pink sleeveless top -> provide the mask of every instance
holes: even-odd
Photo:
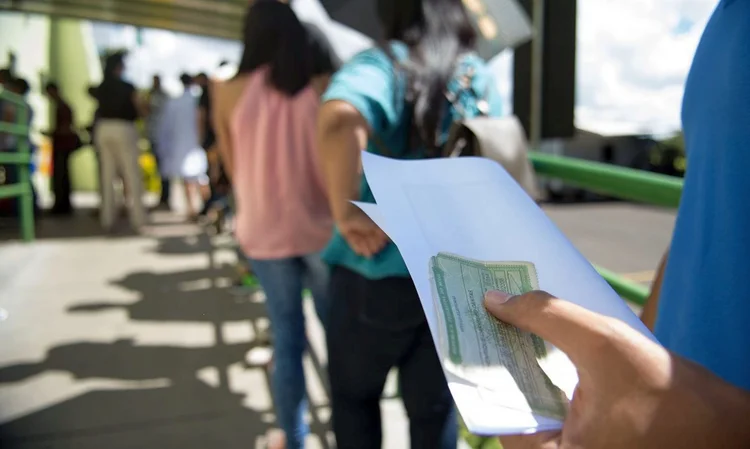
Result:
[[[230,126],[234,164],[233,183],[237,211],[235,227],[236,236],[245,255],[255,259],[274,259],[305,255],[321,251],[330,239],[333,223],[320,170],[315,142],[316,121],[320,102],[315,90],[308,87],[293,97],[289,97],[267,84],[268,69],[259,69],[248,76],[243,92],[232,113]]]

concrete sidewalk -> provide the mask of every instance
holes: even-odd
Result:
[[[268,325],[262,294],[235,295],[230,288],[235,256],[228,238],[209,238],[199,227],[181,224],[179,218],[162,212],[144,236],[106,237],[98,234],[95,218],[83,215],[71,219],[40,222],[40,240],[32,244],[0,243],[0,416],[0,446],[4,448],[149,449],[263,448],[264,434],[275,421],[265,366],[248,360]],[[313,351],[306,361],[311,407],[312,433],[308,448],[333,448],[329,427],[330,414],[322,369],[325,363],[322,331],[308,303],[309,333]],[[386,449],[408,448],[408,431],[400,400],[383,400]]]

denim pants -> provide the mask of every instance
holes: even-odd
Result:
[[[327,325],[330,304],[328,291],[329,269],[318,254],[281,259],[249,259],[252,267],[266,295],[266,305],[270,320],[273,335],[274,365],[272,375],[272,388],[278,425],[286,434],[288,449],[299,449],[304,447],[304,440],[309,430],[304,420],[304,415],[307,404],[306,397],[306,386],[303,368],[303,354],[307,346],[302,294],[304,287],[311,289],[317,314],[325,329]]]
[[[457,420],[453,401],[415,288],[410,278],[390,278],[371,280],[342,267],[334,266],[331,273],[331,316],[327,335],[333,426],[338,449],[381,449],[382,441],[380,398],[390,369],[397,366],[402,399],[409,419],[411,449],[455,449],[457,445]]]

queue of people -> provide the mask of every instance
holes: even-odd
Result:
[[[412,282],[396,247],[350,200],[375,201],[360,170],[360,149],[400,158],[427,158],[446,141],[446,118],[454,112],[444,93],[465,67],[474,91],[485,92],[490,116],[502,113],[492,74],[473,52],[477,37],[460,0],[378,0],[379,19],[388,39],[342,64],[319,77],[310,44],[315,36],[283,1],[266,0],[254,3],[247,12],[243,61],[236,77],[214,86],[213,116],[219,149],[237,199],[237,237],[264,288],[274,338],[273,387],[280,437],[271,440],[270,448],[303,448],[307,428],[303,418],[305,395],[302,355],[305,347],[302,289],[310,286],[327,338],[333,428],[339,449],[382,447],[379,400],[389,369],[399,368],[401,394],[408,414],[412,448],[456,448],[455,410]],[[658,281],[643,320],[655,322],[656,335],[666,346],[658,346],[625,325],[539,292],[512,298],[501,292],[488,293],[485,306],[494,317],[538,334],[565,351],[579,369],[580,382],[562,431],[501,438],[508,448],[749,447],[750,441],[746,420],[750,413],[750,361],[745,350],[750,336],[741,326],[750,312],[747,290],[741,285],[750,243],[746,237],[750,219],[746,209],[734,203],[750,193],[750,185],[735,167],[745,166],[750,129],[740,119],[750,92],[739,77],[750,74],[750,29],[742,25],[750,18],[750,4],[721,0],[699,47],[686,90],[684,119],[690,167],[660,297]],[[703,277],[712,274],[723,281],[719,290]],[[733,235],[719,235],[721,229],[737,230]]]
[[[160,77],[154,76],[153,87],[145,98],[137,92],[136,87],[123,79],[126,53],[118,52],[106,57],[102,84],[88,87],[87,93],[97,104],[92,124],[86,128],[97,159],[101,204],[97,213],[105,231],[112,231],[120,214],[117,204],[116,185],[121,183],[131,227],[137,231],[147,222],[147,212],[142,200],[142,175],[139,160],[141,153],[138,142],[140,137],[135,123],[144,118],[149,142],[162,178],[160,206],[168,206],[172,181],[178,179],[184,181],[189,217],[194,220],[199,216],[205,216],[215,202],[225,200],[228,180],[216,157],[211,158],[213,162],[209,173],[207,153],[215,153],[213,132],[209,117],[210,101],[207,76],[203,74],[193,77],[186,74],[181,77],[185,93],[173,99],[162,90]],[[49,81],[44,87],[52,109],[53,122],[50,130],[42,132],[51,139],[51,186],[54,202],[50,211],[51,215],[68,216],[74,212],[71,200],[72,189],[69,162],[73,153],[85,144],[76,126],[74,112],[55,82]],[[9,69],[1,69],[0,79],[4,88],[25,98],[31,88],[26,81],[13,75]],[[16,122],[17,108],[12,102],[0,104],[3,122]],[[17,137],[3,134],[0,139],[2,151],[16,151]],[[16,166],[2,166],[3,182],[13,182],[16,177]],[[202,86],[203,92],[200,100],[194,98],[191,88],[196,85]],[[0,203],[0,213],[7,209],[15,215],[15,206],[6,209],[3,204],[15,203],[15,199]],[[31,124],[34,111],[27,102],[28,120]],[[196,202],[198,196],[205,200],[202,212]]]
[[[307,346],[302,291],[309,288],[326,335],[333,430],[339,449],[374,449],[382,447],[382,424],[379,403],[388,372],[397,367],[412,448],[457,448],[457,415],[413,282],[396,246],[351,200],[375,202],[360,166],[360,150],[406,159],[432,157],[446,141],[451,118],[481,113],[496,116],[503,113],[493,74],[474,51],[478,39],[462,0],[378,0],[378,19],[385,34],[383,42],[341,64],[320,31],[300,21],[286,1],[257,0],[249,8],[245,18],[244,49],[237,73],[226,81],[213,82],[197,77],[207,97],[196,102],[188,92],[195,79],[182,76],[186,94],[173,100],[161,96],[156,78],[149,107],[154,118],[150,136],[165,178],[184,179],[189,191],[202,182],[207,165],[196,149],[215,150],[234,199],[236,239],[265,292],[273,339],[272,388],[278,429],[269,437],[269,449],[303,448],[308,427],[305,421],[306,391],[302,358]],[[484,306],[498,319],[537,334],[564,351],[578,369],[580,381],[561,431],[501,437],[505,448],[750,448],[750,335],[745,328],[750,312],[750,295],[742,282],[750,270],[750,213],[744,202],[750,191],[750,182],[741,170],[748,165],[750,137],[746,111],[750,95],[750,1],[720,0],[698,47],[685,90],[683,118],[689,166],[673,239],[642,317],[663,345],[658,345],[621,322],[593,313],[541,291],[513,297],[501,292],[488,292]],[[95,131],[103,178],[108,183],[121,172],[131,198],[130,220],[136,228],[144,223],[136,156],[134,118],[148,113],[130,84],[122,80],[123,62],[115,57],[108,61],[104,82],[94,92],[100,104]],[[484,96],[459,98],[461,113],[445,93],[457,81]],[[113,225],[112,191],[103,191],[102,225]]]

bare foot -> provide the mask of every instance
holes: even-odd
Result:
[[[286,449],[286,441],[285,434],[282,430],[278,429],[273,429],[268,431],[266,435],[267,445],[267,449]]]

